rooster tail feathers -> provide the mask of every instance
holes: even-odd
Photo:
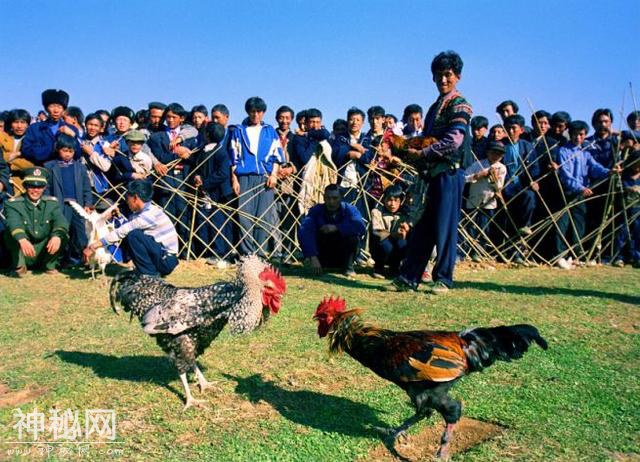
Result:
[[[81,217],[86,220],[90,222],[92,222],[92,217],[85,211],[83,207],[79,205],[76,201],[72,200],[67,200],[66,203],[71,206],[72,209]]]
[[[515,359],[520,359],[532,343],[536,343],[545,351],[548,347],[547,342],[540,334],[536,327],[526,324],[519,325],[469,329],[461,333],[460,337],[468,343],[464,350],[468,360],[470,371],[479,371],[491,365],[497,360],[508,362]]]
[[[110,306],[116,314],[119,314],[119,310],[124,308],[127,303],[127,297],[133,289],[135,291],[136,284],[140,279],[140,274],[135,271],[127,271],[115,275],[110,284],[109,292]]]
[[[117,314],[119,314],[119,310],[122,308],[118,295],[119,288],[121,283],[120,280],[123,273],[116,275],[112,280],[110,284],[109,291],[109,297],[110,305],[113,311]]]

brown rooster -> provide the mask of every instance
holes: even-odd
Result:
[[[286,284],[281,274],[256,256],[248,256],[240,261],[235,280],[228,282],[218,282],[211,285],[197,288],[178,288],[158,278],[142,275],[133,271],[120,274],[112,281],[110,291],[111,306],[117,314],[120,307],[139,318],[145,333],[155,337],[157,343],[176,365],[185,391],[185,409],[203,401],[193,399],[187,379],[187,373],[194,370],[201,392],[211,387],[197,365],[196,358],[204,352],[228,323],[232,332],[237,334],[249,332],[261,325],[271,314],[279,311],[282,297],[286,290]]]
[[[401,135],[394,134],[391,130],[386,130],[383,136],[383,143],[386,143],[391,149],[393,154],[401,159],[402,161],[421,169],[425,167],[426,161],[422,155],[413,155],[408,152],[409,148],[421,150],[429,146],[437,141],[437,139],[433,137],[428,137],[420,136],[409,138],[408,139]]]
[[[492,365],[497,360],[509,361],[521,358],[533,341],[546,350],[547,343],[534,326],[524,324],[519,325],[469,329],[460,333],[440,331],[418,331],[398,332],[382,329],[365,323],[361,318],[362,309],[346,310],[346,301],[332,298],[322,300],[313,318],[318,322],[318,334],[321,338],[328,335],[330,352],[345,352],[381,377],[401,387],[409,396],[416,412],[398,427],[384,431],[394,442],[400,436],[406,436],[406,430],[416,423],[430,416],[434,409],[441,414],[446,424],[437,457],[447,458],[453,430],[461,415],[462,407],[460,402],[448,396],[448,391],[460,377]]]

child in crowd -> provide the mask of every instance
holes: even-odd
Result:
[[[487,149],[487,158],[477,161],[465,170],[465,182],[470,183],[469,194],[465,205],[468,214],[472,217],[473,223],[469,229],[469,234],[485,250],[489,250],[489,223],[494,216],[497,205],[497,201],[504,183],[507,172],[505,165],[501,161],[505,152],[504,144],[500,142],[490,142]],[[480,254],[475,250],[470,254],[473,261],[478,263],[481,259]]]
[[[25,109],[14,109],[9,112],[6,119],[5,131],[0,133],[0,149],[4,158],[10,169],[11,175],[11,183],[13,187],[15,195],[19,195],[25,192],[25,188],[22,187],[22,180],[21,176],[23,170],[34,166],[34,164],[22,156],[21,149],[22,141],[31,121],[31,116]]]
[[[473,137],[471,143],[471,156],[467,159],[463,159],[463,165],[465,168],[472,164],[474,161],[481,160],[486,158],[486,153],[489,141],[489,139],[485,136],[488,130],[488,119],[483,116],[475,116],[470,120],[470,125]]]
[[[530,227],[533,214],[536,204],[536,197],[535,192],[539,189],[535,180],[539,177],[539,166],[531,143],[520,138],[524,131],[524,118],[516,114],[506,118],[504,124],[508,137],[505,147],[504,164],[507,169],[507,182],[504,189],[504,196],[509,213],[518,232],[523,235],[531,235]]]
[[[553,138],[563,143],[569,141],[569,136],[566,132],[572,120],[570,114],[564,111],[557,111],[552,115],[551,120],[551,127],[549,131],[549,135]]]
[[[152,169],[152,160],[149,154],[142,151],[143,146],[145,142],[145,136],[141,131],[135,130],[129,130],[123,137],[127,145],[126,154],[119,153],[112,158],[114,169],[114,180],[118,183],[126,183],[135,179],[145,179],[150,173]]]
[[[82,252],[88,243],[85,228],[84,219],[75,212],[69,204],[69,201],[74,201],[89,213],[93,208],[93,199],[89,177],[86,167],[82,162],[74,160],[74,155],[78,148],[77,138],[62,134],[58,134],[54,149],[58,159],[49,161],[44,166],[51,172],[47,187],[46,195],[54,196],[62,206],[62,211],[69,225],[69,244],[63,258],[63,265],[76,265],[82,262]]]
[[[503,141],[507,136],[507,134],[504,128],[501,124],[495,124],[497,125],[493,125],[489,130],[489,133],[488,137],[489,141]]]
[[[81,149],[89,172],[91,185],[96,193],[100,196],[106,194],[110,187],[107,175],[112,166],[111,159],[103,150],[105,144],[109,146],[102,136],[104,125],[104,120],[98,113],[90,113],[85,119],[85,130],[81,145]],[[103,203],[103,208],[107,208],[109,204]],[[99,204],[95,204],[97,208],[100,209]]]
[[[389,277],[396,277],[401,262],[405,256],[408,235],[411,227],[407,216],[402,208],[402,204],[405,195],[400,185],[391,185],[385,191],[382,199],[383,207],[372,209],[372,230],[370,242],[371,253],[375,263],[373,275],[374,278],[383,279],[385,266],[389,266]]]

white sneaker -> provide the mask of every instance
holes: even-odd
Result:
[[[591,260],[587,260],[586,265],[586,266],[591,267],[596,267],[598,263],[597,264],[597,260],[593,259],[589,259]]]
[[[207,264],[214,266],[218,269],[227,269],[231,266],[230,263],[223,259],[209,258],[205,260]]]
[[[563,258],[558,259],[557,263],[555,264],[560,268],[565,270],[569,270],[572,269],[572,266],[570,262],[566,259],[562,257]]]

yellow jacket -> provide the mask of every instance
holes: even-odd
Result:
[[[11,182],[13,186],[16,197],[17,196],[25,192],[20,176],[20,172],[24,169],[34,167],[33,163],[19,156],[12,159],[10,159],[10,153],[14,152],[14,140],[12,136],[5,132],[0,132],[0,147],[4,160],[9,164],[11,172]],[[21,146],[21,141],[17,146],[17,150],[19,153]]]

